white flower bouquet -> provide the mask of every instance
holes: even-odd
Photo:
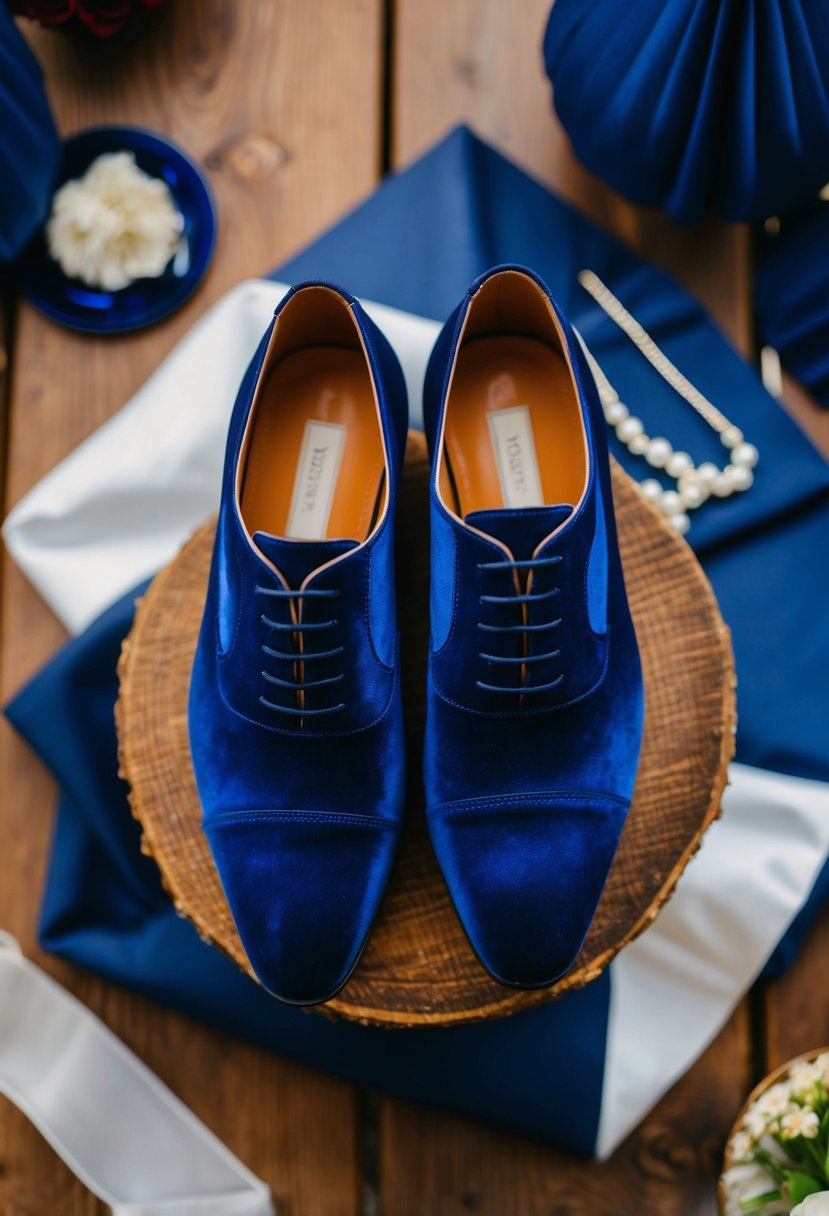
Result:
[[[156,278],[163,274],[182,238],[183,221],[167,183],[146,173],[137,164],[133,152],[122,151],[100,154],[80,178],[69,180],[56,192],[46,230],[49,252],[67,276],[108,291],[118,291],[140,278]]]
[[[796,1059],[766,1080],[750,1097],[727,1143],[724,1169],[720,1182],[720,1208],[723,1216],[829,1216],[829,1049]]]

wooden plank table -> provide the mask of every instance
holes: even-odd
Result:
[[[8,327],[9,369],[0,399],[7,404],[5,504],[8,508],[65,454],[123,404],[200,314],[234,283],[279,262],[374,188],[384,169],[405,164],[462,119],[595,218],[677,275],[701,298],[740,349],[750,351],[748,240],[744,233],[713,222],[680,231],[666,217],[626,205],[577,164],[551,112],[538,46],[550,0],[452,0],[316,0],[313,5],[280,0],[175,0],[141,44],[116,51],[67,43],[60,35],[26,28],[43,63],[59,124],[66,133],[100,122],[137,122],[170,134],[206,168],[220,211],[216,259],[202,288],[178,314],[144,334],[96,340],[64,332],[20,302]],[[6,871],[0,894],[0,924],[18,935],[26,952],[88,1004],[272,1187],[282,1216],[610,1216],[700,1216],[714,1212],[714,1183],[725,1133],[749,1085],[770,1066],[829,1039],[829,1000],[820,962],[829,942],[829,913],[817,925],[801,957],[783,981],[743,1002],[713,1045],[607,1164],[590,1164],[454,1117],[372,1094],[255,1050],[105,983],[38,950],[34,930],[50,830],[54,787],[37,761],[3,723],[0,729],[0,835]],[[77,1183],[22,1116],[3,1100],[0,1104],[0,1216],[100,1213],[104,1210]],[[0,687],[7,698],[62,640],[62,628],[7,558],[3,559],[0,610]],[[792,408],[829,448],[829,414],[819,417],[802,393],[792,390]]]

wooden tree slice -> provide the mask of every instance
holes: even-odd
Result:
[[[643,662],[646,698],[644,741],[634,800],[598,911],[574,969],[552,988],[527,993],[502,987],[488,977],[472,953],[452,907],[427,836],[419,778],[425,696],[425,664],[428,635],[428,466],[423,436],[411,432],[398,512],[399,611],[404,650],[403,679],[410,781],[406,824],[398,861],[371,938],[350,984],[322,1009],[369,1025],[455,1024],[508,1014],[555,998],[596,978],[617,952],[654,920],[719,809],[733,743],[735,716],[734,678],[730,639],[709,584],[689,548],[642,497],[631,479],[614,463],[613,488],[627,585]],[[116,712],[122,774],[130,784],[132,809],[143,828],[143,849],[156,860],[177,910],[192,920],[200,934],[252,975],[200,825],[200,808],[190,758],[187,727],[188,683],[206,588],[214,531],[213,523],[204,526],[155,580],[140,603],[119,664],[120,694]]]

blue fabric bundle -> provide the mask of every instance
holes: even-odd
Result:
[[[774,232],[758,236],[758,256],[754,284],[757,332],[760,342],[776,349],[785,368],[807,388],[824,407],[829,407],[829,201],[820,201],[783,218]]]
[[[632,5],[618,0],[555,0],[545,36],[544,58],[554,91],[555,108],[582,162],[624,195],[637,203],[663,207],[681,222],[692,222],[710,210],[729,220],[762,219],[815,196],[829,178],[829,8],[823,0],[640,0]]]
[[[718,439],[656,373],[578,284],[577,273],[587,266],[599,273],[666,351],[761,449],[755,489],[727,501],[709,503],[695,513],[691,534],[733,632],[740,686],[738,757],[748,764],[829,782],[826,689],[829,685],[829,639],[819,608],[829,599],[829,566],[814,560],[829,528],[829,467],[709,322],[704,312],[678,285],[598,229],[463,128],[407,170],[386,182],[362,206],[277,272],[284,282],[324,277],[347,284],[359,296],[435,319],[445,318],[475,276],[497,262],[529,263],[543,276],[622,396],[642,415],[649,434],[665,434],[697,459],[723,460]],[[131,622],[133,597],[129,595],[59,653],[8,708],[9,717],[58,778],[61,796],[40,925],[44,947],[100,974],[250,1040],[363,1083],[472,1114],[589,1154],[594,1150],[601,1111],[611,983],[609,972],[580,992],[510,1019],[445,1030],[386,1031],[327,1021],[277,1004],[177,917],[151,862],[142,856],[117,767],[113,714],[118,648]],[[799,920],[777,960],[784,963],[807,928],[821,892]],[[636,477],[642,466],[617,445],[614,452]]]
[[[0,184],[0,263],[12,261],[47,218],[60,158],[60,144],[43,86],[40,68],[4,4],[0,2]]]

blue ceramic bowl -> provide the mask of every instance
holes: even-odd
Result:
[[[94,288],[66,276],[48,251],[44,232],[38,233],[15,264],[15,279],[20,290],[40,311],[66,327],[92,333],[121,333],[147,326],[177,309],[193,292],[209,266],[215,242],[216,220],[212,194],[199,169],[181,150],[159,136],[141,128],[108,126],[87,130],[68,139],[63,146],[63,158],[55,189],[70,179],[80,177],[100,153],[128,150],[134,153],[137,165],[148,174],[165,180],[184,221],[181,244],[161,277],[138,280],[116,292]]]

